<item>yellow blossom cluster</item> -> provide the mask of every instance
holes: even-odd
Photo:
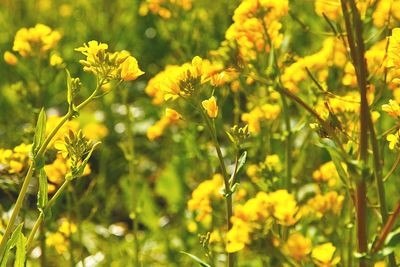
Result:
[[[29,154],[31,151],[31,146],[32,145],[23,143],[11,149],[1,149],[0,147],[0,165],[2,165],[2,169],[6,170],[8,173],[13,174],[18,174],[22,172],[27,166],[29,162]]]
[[[313,179],[317,182],[324,182],[328,184],[331,187],[337,184],[338,178],[339,180],[339,175],[333,162],[332,160],[321,165],[318,169],[314,171],[312,175]],[[341,164],[344,169],[347,169],[347,166],[345,164]]]
[[[397,130],[396,132],[392,134],[388,134],[386,138],[386,139],[389,143],[389,148],[390,150],[394,150],[394,149],[399,147],[400,141],[399,143],[400,137],[400,130]]]
[[[399,103],[395,100],[390,99],[388,104],[383,104],[382,107],[382,111],[386,112],[389,115],[395,118],[398,118],[400,115],[400,107]]]
[[[276,104],[264,104],[264,105],[256,107],[249,112],[247,113],[243,113],[241,118],[243,122],[244,122],[249,125],[249,131],[253,133],[259,133],[261,128],[261,125],[260,125],[262,121],[272,121],[274,120],[280,115],[281,109],[280,105]]]
[[[258,164],[252,164],[247,167],[246,174],[250,177],[252,181],[256,183],[260,180],[262,175],[265,173],[272,174],[276,174],[282,171],[282,164],[278,155],[276,154],[270,154],[272,155],[267,155],[264,161]]]
[[[280,31],[283,25],[278,20],[288,13],[288,1],[286,0],[279,1],[267,0],[243,0],[234,12],[233,19],[234,23],[228,29],[225,36],[227,40],[236,42],[239,48],[241,58],[247,61],[256,59],[257,53],[264,52],[269,52],[271,43],[276,48],[280,47],[283,40],[283,35]]]
[[[86,60],[80,60],[80,62],[84,67],[84,71],[90,72],[105,80],[105,81],[114,80],[130,81],[135,80],[145,73],[139,69],[137,60],[127,51],[113,52],[115,53],[108,52],[108,45],[104,43],[100,43],[94,40],[90,41],[82,47],[74,49],[86,56]]]
[[[61,219],[58,231],[54,233],[49,233],[47,237],[46,238],[46,245],[55,249],[58,254],[62,254],[64,253],[68,250],[69,244],[69,240],[68,238],[77,231],[77,227],[75,224],[70,222],[66,219]]]
[[[244,248],[245,246],[250,244],[253,236],[256,237],[257,233],[264,233],[269,230],[271,226],[274,222],[281,225],[290,226],[295,224],[300,217],[298,205],[293,195],[284,190],[279,190],[271,193],[259,192],[255,197],[248,200],[245,204],[236,206],[235,208],[234,215],[231,217],[232,227],[227,234],[227,241],[226,250],[231,253],[236,252]]]
[[[297,232],[295,232],[290,234],[287,241],[284,246],[284,252],[289,256],[295,260],[295,261],[300,262],[308,256],[311,252],[312,247],[312,243],[310,239],[306,237],[304,237],[301,233]]]
[[[318,80],[322,83],[326,81],[328,75],[327,66],[343,66],[346,62],[346,51],[344,47],[342,42],[336,38],[331,37],[324,40],[321,50],[311,55],[306,56],[302,58],[298,58],[296,62],[292,64],[285,68],[282,75],[281,79],[284,87],[291,91],[295,93],[299,91],[299,85],[308,78],[308,75],[306,69],[307,68],[315,75]]]
[[[208,60],[205,60],[198,56],[197,56],[192,59],[191,63],[186,63],[180,66],[174,65],[168,66],[149,81],[145,91],[149,96],[153,97],[153,104],[160,105],[164,100],[175,99],[181,96],[187,96],[195,92],[199,85],[209,82],[213,85],[216,83],[223,84],[226,80],[231,79],[227,72],[223,72],[223,68],[221,64],[213,63]]]
[[[43,24],[38,24],[34,27],[30,28],[21,28],[16,34],[14,39],[13,50],[19,53],[23,57],[38,56],[46,53],[50,50],[54,48],[58,43],[61,38],[61,34],[57,31],[53,30],[49,27]]]
[[[173,109],[167,108],[166,111],[165,115],[153,125],[148,128],[146,134],[148,139],[152,141],[162,136],[166,127],[172,124],[174,124],[178,122],[182,117],[182,115],[175,110]]]
[[[206,180],[199,184],[196,189],[192,193],[192,197],[187,203],[189,211],[192,211],[197,213],[196,217],[196,221],[201,222],[207,223],[211,221],[212,205],[212,199],[219,199],[223,197],[220,191],[223,185],[223,178],[221,174],[214,174],[212,179]]]
[[[373,16],[373,22],[376,27],[380,28],[386,26],[384,25],[388,23],[388,19],[390,16],[390,27],[391,25],[392,27],[395,22],[400,20],[400,1],[398,0],[388,0],[384,1],[378,1],[374,12],[372,18]],[[389,17],[389,13],[390,11],[390,15]]]
[[[141,5],[139,10],[139,14],[142,16],[146,16],[150,11],[152,14],[160,15],[159,16],[165,19],[168,19],[172,17],[174,8],[178,8],[182,9],[186,11],[190,10],[192,7],[192,0],[145,0]]]
[[[335,215],[339,215],[341,211],[344,199],[344,195],[339,195],[336,191],[331,191],[325,194],[318,194],[312,198],[308,200],[307,205],[303,208],[302,212],[303,216],[306,214],[314,214],[318,218],[322,218],[326,213],[331,213]]]

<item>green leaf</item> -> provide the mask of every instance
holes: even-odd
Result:
[[[39,181],[39,186],[37,202],[37,206],[40,211],[43,211],[48,202],[48,188],[46,172],[45,171],[43,167],[41,170],[40,168]]]
[[[396,248],[396,247],[400,246],[400,227],[398,227],[398,228],[389,233],[386,239],[385,246],[390,247]]]
[[[45,138],[46,128],[46,120],[47,122],[46,114],[44,110],[44,108],[42,108],[39,114],[35,130],[34,141],[33,139],[32,149],[32,153],[34,157],[35,157],[43,142]]]
[[[16,257],[14,265],[14,267],[24,267],[25,263],[26,255],[27,251],[26,250],[26,246],[27,240],[25,236],[21,232],[18,236],[18,238],[16,244]]]
[[[196,256],[192,254],[188,253],[184,251],[181,251],[179,252],[188,256],[194,260],[192,261],[194,261],[200,265],[200,266],[207,267],[211,267],[211,266]]]
[[[4,255],[1,261],[0,267],[6,267],[8,259],[10,255],[11,250],[16,246],[19,235],[23,234],[22,233],[22,229],[23,223],[22,223],[17,226],[17,227],[13,232],[10,239],[8,240],[4,251]],[[3,253],[2,251],[1,253]]]
[[[237,174],[244,165],[246,161],[247,157],[247,151],[244,151],[240,157],[238,161]]]

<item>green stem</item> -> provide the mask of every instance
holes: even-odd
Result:
[[[215,125],[214,120],[210,121],[210,120],[204,112],[200,105],[200,112],[202,116],[204,121],[206,124],[216,150],[220,165],[220,169],[221,169],[224,181],[225,191],[226,195],[225,200],[226,198],[226,208],[227,224],[228,232],[232,227],[231,218],[233,214],[233,204],[230,184],[229,179],[220,146],[216,133]],[[235,264],[235,260],[234,253],[228,253],[228,258],[227,267],[233,267]]]
[[[31,161],[28,171],[26,175],[20,191],[14,208],[7,226],[0,243],[0,258],[2,258],[4,254],[6,245],[9,239],[14,228],[15,222],[17,218],[24,200],[29,185],[35,169],[34,165],[34,161]],[[47,137],[41,146],[35,158],[35,159],[39,158],[43,156],[49,144],[54,137],[62,126],[74,115],[72,110],[69,110],[67,114],[63,117],[56,127],[55,127]],[[102,85],[104,81],[101,80],[92,94],[83,102],[77,107],[77,111],[81,109],[93,100],[97,92]]]
[[[135,157],[135,148],[134,137],[132,133],[132,123],[133,119],[128,102],[128,93],[127,90],[124,97],[125,105],[127,112],[125,124],[126,124],[127,139],[128,145],[127,152],[128,168],[129,176],[131,180],[132,207],[132,215],[133,215],[132,219],[133,227],[134,247],[135,255],[135,266],[138,267],[140,266],[140,244],[138,236],[139,225],[138,210],[138,204],[136,185],[136,177],[135,172],[136,174]]]
[[[285,152],[286,178],[284,184],[284,188],[286,188],[288,192],[291,192],[292,186],[291,182],[292,176],[292,137],[290,121],[290,116],[287,102],[286,97],[282,92],[281,95],[283,109],[283,112],[286,130],[287,134],[286,137]]]
[[[44,217],[56,201],[61,195],[65,190],[70,182],[70,180],[65,180],[64,182],[54,195],[49,201],[46,206],[43,210],[39,215],[29,235],[26,246],[28,252],[32,248],[32,244],[35,235],[44,218]]]

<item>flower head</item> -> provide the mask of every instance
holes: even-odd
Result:
[[[206,110],[209,117],[212,118],[216,118],[218,114],[218,108],[215,97],[213,96],[212,96],[207,100],[202,101],[202,105],[205,110]]]

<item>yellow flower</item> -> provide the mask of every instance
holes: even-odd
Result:
[[[312,251],[312,257],[316,265],[322,267],[329,267],[337,265],[340,261],[340,257],[334,257],[334,254],[336,250],[336,247],[332,245],[333,244],[329,242],[315,247]]]
[[[212,118],[216,118],[218,114],[218,108],[215,97],[213,96],[212,96],[207,100],[202,101],[202,105],[205,110],[206,110],[209,117]]]
[[[390,66],[394,66],[396,68],[400,68],[400,28],[394,28],[392,31],[392,36],[390,36],[389,41],[388,53],[389,63]]]
[[[378,261],[380,262],[376,262],[374,265],[374,267],[386,267],[387,266],[385,262],[386,261]]]
[[[58,232],[54,233],[51,233],[47,236],[46,241],[46,245],[50,247],[54,247],[56,251],[58,254],[62,254],[67,251],[68,247],[68,241],[64,236],[64,235]]]
[[[68,220],[64,218],[65,219],[61,219],[61,225],[59,227],[58,231],[63,234],[63,235],[67,237],[76,232],[77,232],[77,228],[76,224],[73,223],[68,221]]]
[[[144,74],[144,72],[140,70],[136,58],[129,56],[129,57],[125,59],[121,66],[121,79],[125,81],[130,81],[135,80],[140,76]]]
[[[97,141],[102,139],[108,135],[108,131],[107,127],[100,123],[93,122],[88,124],[83,128],[83,133],[86,138],[90,140],[97,140]]]
[[[291,257],[297,261],[301,261],[302,260],[311,252],[311,248],[312,244],[310,239],[305,237],[300,233],[291,233],[286,243],[284,248],[287,254]]]
[[[392,150],[396,148],[399,142],[400,134],[398,130],[395,134],[391,134],[387,135],[386,140],[389,141],[389,149]]]
[[[57,31],[53,30],[49,27],[42,24],[38,24],[34,27],[29,29],[25,28],[20,29],[16,34],[14,39],[13,50],[16,51],[23,57],[35,56],[40,53],[44,53],[55,47],[61,38],[61,34]]]
[[[6,51],[3,56],[5,62],[10,65],[16,65],[18,63],[18,59],[14,54],[9,51]]]
[[[165,113],[166,118],[168,118],[171,123],[174,123],[179,121],[182,117],[182,115],[180,113],[173,109],[167,108],[166,111],[166,115]]]
[[[388,104],[383,104],[382,107],[382,111],[383,111],[389,114],[390,116],[395,117],[399,117],[400,115],[400,106],[397,101],[390,99]]]
[[[201,183],[198,186],[192,193],[192,197],[187,204],[189,211],[197,211],[196,221],[202,222],[208,218],[211,214],[212,210],[211,202],[212,198],[221,198],[221,195],[219,191],[222,187],[223,183],[223,177],[219,174],[214,174],[212,178]]]
[[[52,54],[50,58],[50,65],[54,67],[56,66],[60,66],[63,62],[63,59],[57,54]]]
[[[162,136],[163,132],[170,122],[169,118],[163,117],[153,125],[148,128],[146,134],[148,139],[152,141]]]

